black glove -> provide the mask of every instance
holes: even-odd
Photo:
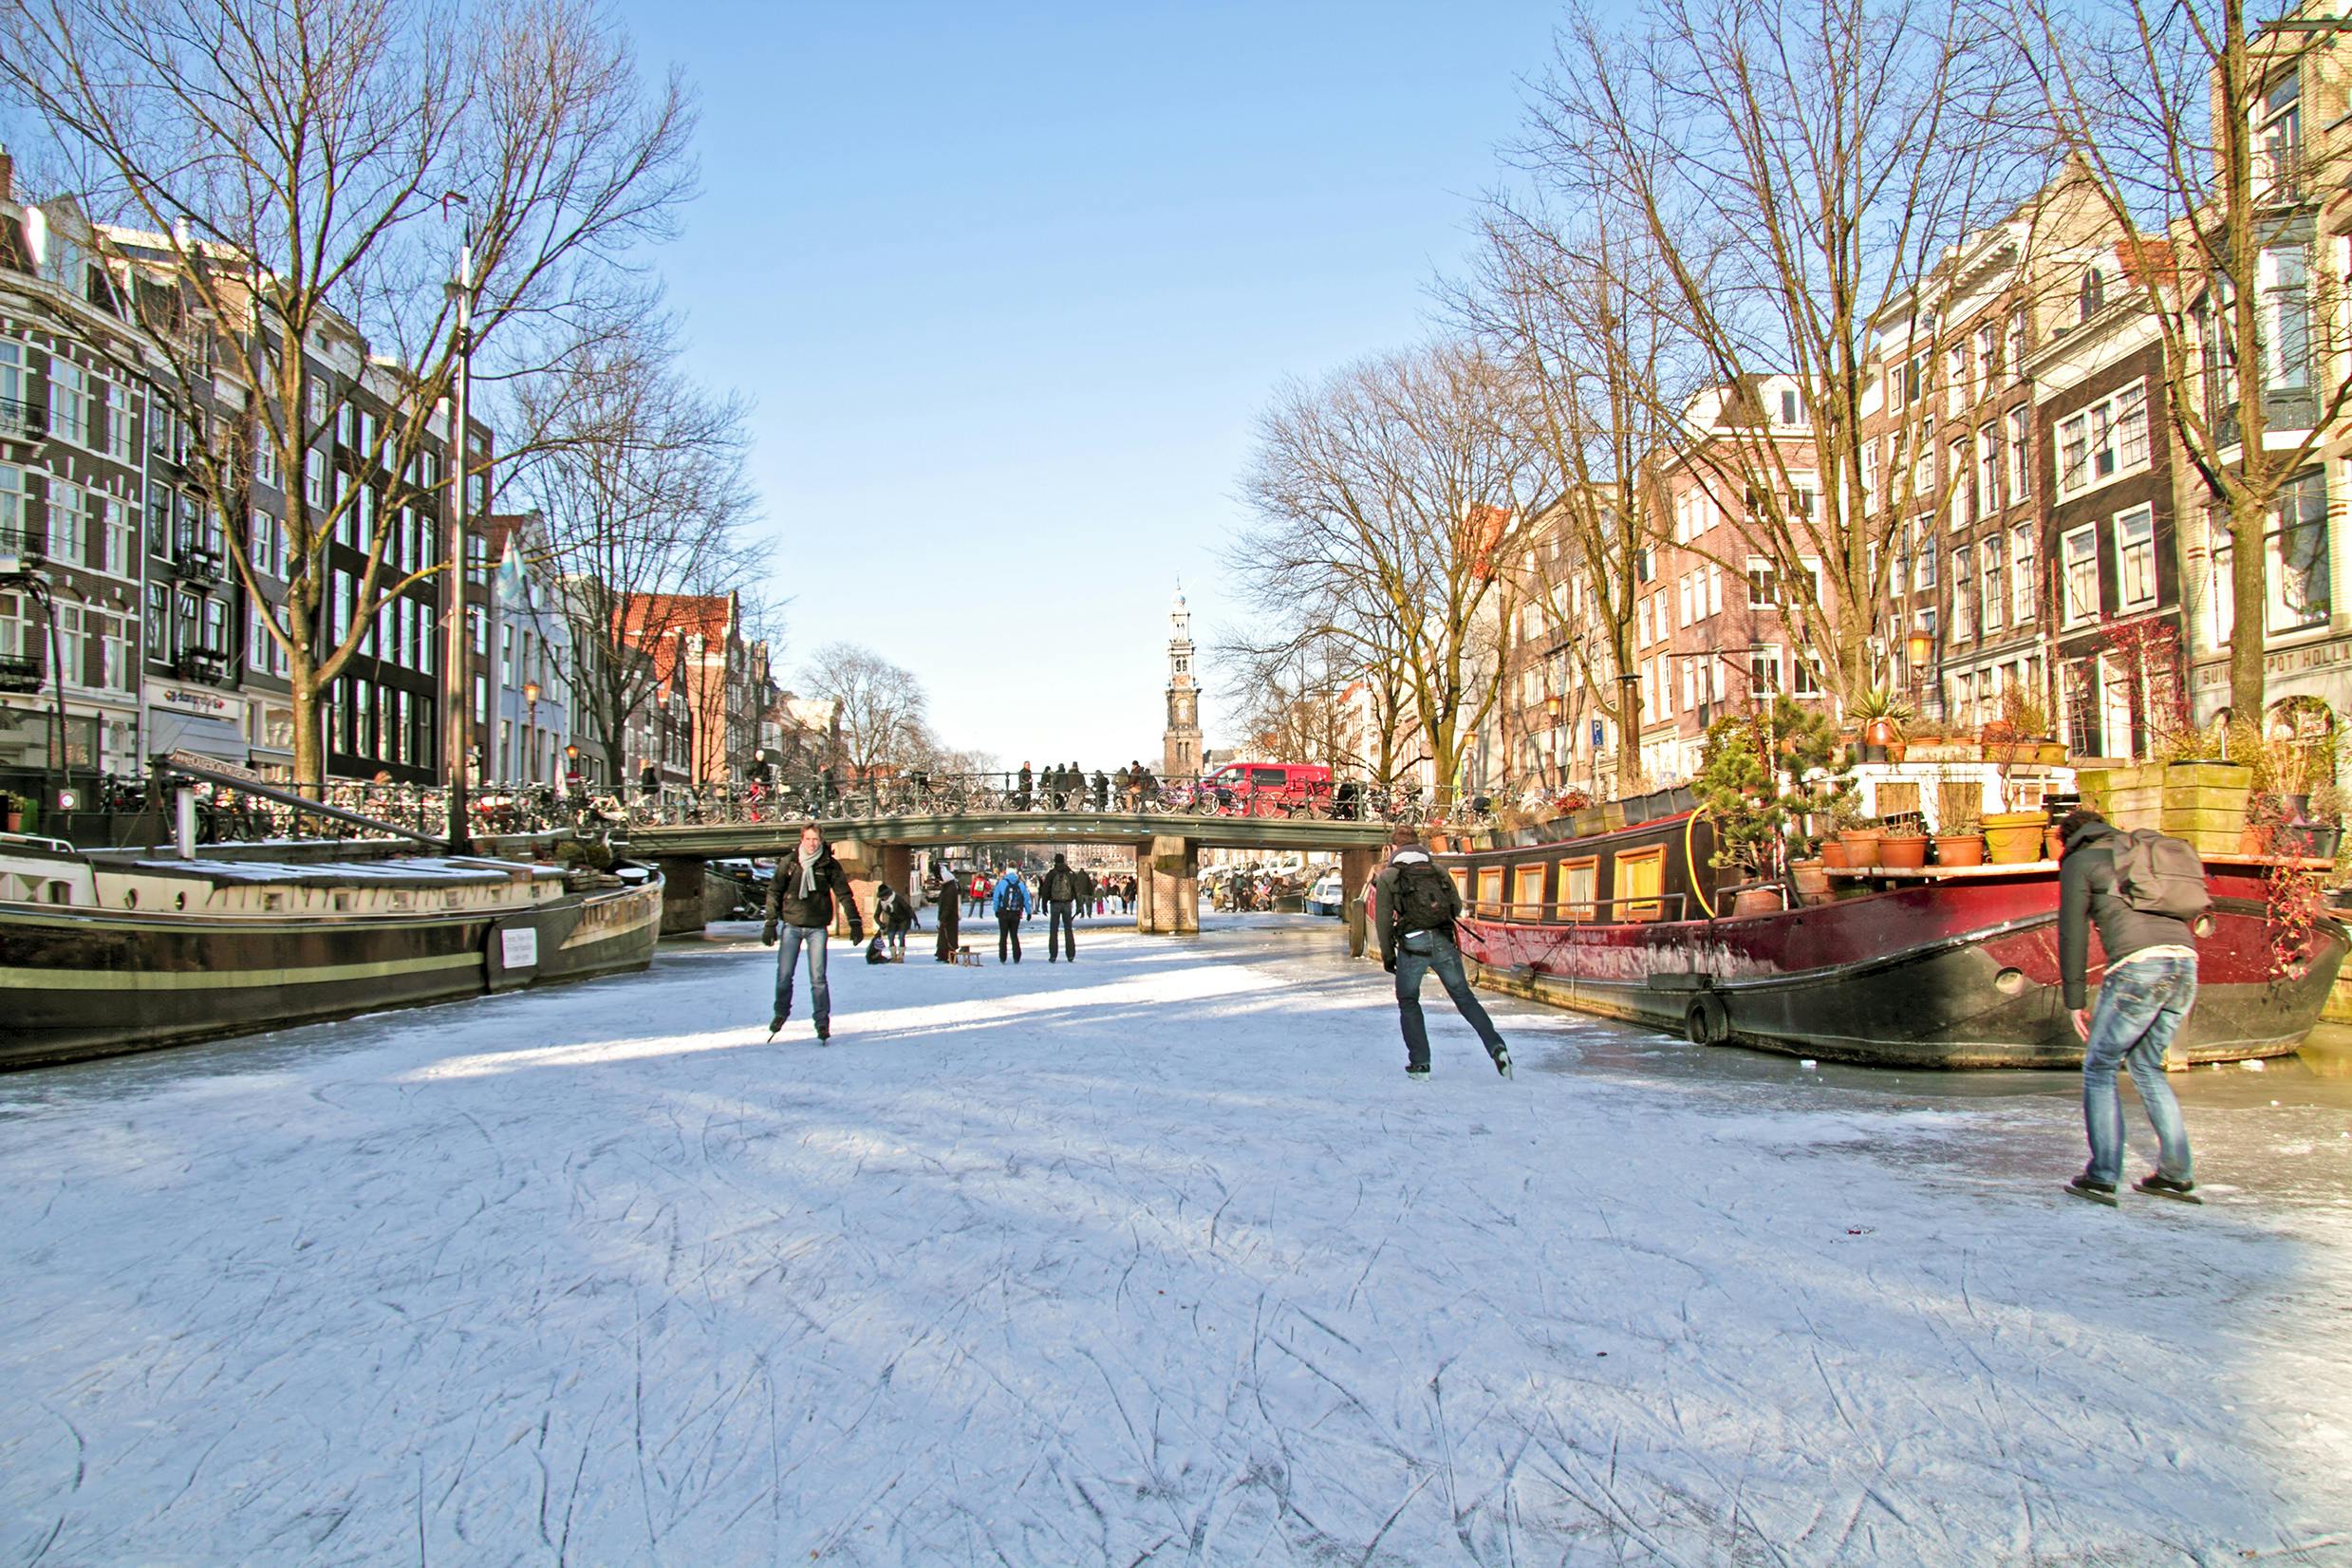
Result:
[[[774,946],[778,943],[779,929],[776,922],[769,921],[764,924],[761,935],[763,945]]]
[[[862,926],[853,923],[850,927],[850,935],[852,943],[862,944],[866,940]]]
[[[1397,962],[1393,955],[1383,958],[1383,967],[1386,972],[1392,975],[1396,973],[1397,967]]]

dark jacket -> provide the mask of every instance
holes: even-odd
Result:
[[[2104,824],[2092,824],[2077,831],[2065,846],[2060,882],[2059,954],[2064,1006],[2071,1011],[2086,1006],[2085,978],[2089,929],[2096,924],[2108,964],[2138,950],[2159,945],[2195,946],[2195,935],[2189,923],[2132,908],[2116,890],[2114,849],[2121,835]]]
[[[829,846],[813,864],[814,891],[805,898],[800,895],[801,869],[796,848],[779,857],[770,885],[765,909],[768,922],[789,924],[805,929],[829,928],[834,919],[836,898],[846,911],[851,941],[863,941],[864,925],[849,879]]]
[[[875,899],[875,924],[878,930],[885,933],[911,929],[915,924],[915,915],[911,905],[891,884],[884,883],[877,891]]]
[[[1057,864],[1044,875],[1040,891],[1049,903],[1074,901],[1081,896],[1084,885],[1083,874],[1065,865]]]

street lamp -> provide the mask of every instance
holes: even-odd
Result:
[[[534,775],[536,771],[536,707],[541,689],[536,681],[526,681],[523,689],[528,710],[526,736],[526,746],[530,758],[526,771],[527,775]],[[532,776],[531,782],[538,781]]]
[[[1913,710],[1921,710],[1920,671],[1932,656],[1933,646],[1932,636],[1924,629],[1915,627],[1907,636],[1906,646]]]

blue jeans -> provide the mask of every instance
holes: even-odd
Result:
[[[793,1003],[795,974],[804,943],[807,951],[813,1020],[821,1030],[830,1023],[830,992],[827,975],[828,931],[825,927],[805,928],[787,924],[781,928],[774,1013],[778,1018],[789,1015]]]
[[[1430,1058],[1427,1028],[1420,999],[1421,986],[1428,974],[1433,969],[1460,1014],[1473,1028],[1491,1055],[1503,1047],[1503,1040],[1468,983],[1458,945],[1449,932],[1428,931],[1401,935],[1396,950],[1395,992],[1410,1071],[1428,1071]]]
[[[2193,1180],[2192,1152],[2178,1104],[2163,1068],[2167,1049],[2194,1000],[2197,987],[2195,961],[2168,955],[2110,970],[2102,984],[2092,1018],[2083,1067],[2083,1106],[2091,1158],[2085,1173],[2096,1182],[2119,1184],[2125,1152],[2124,1127],[2117,1071],[2127,1067],[2159,1143],[2158,1173],[2182,1183]]]

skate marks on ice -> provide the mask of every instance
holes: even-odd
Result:
[[[534,994],[377,1027],[363,1046],[196,1076],[157,1059],[106,1097],[80,1095],[0,1121],[0,1165],[21,1219],[0,1237],[0,1561],[1754,1562],[2234,1559],[2339,1529],[2344,1416],[2312,1392],[2344,1386],[2343,1219],[2324,1209],[2123,1228],[2021,1183],[1907,1181],[1897,1123],[1875,1110],[1775,1110],[1553,1072],[1501,1085],[1447,1010],[1431,1007],[1438,1080],[1409,1092],[1383,979],[1102,935],[1073,967],[838,966],[836,1044],[763,1046],[765,951],[699,953],[632,990]],[[1503,1018],[1530,1063],[1582,1036]],[[1946,1145],[1983,1126],[1969,1112],[1919,1128]]]

